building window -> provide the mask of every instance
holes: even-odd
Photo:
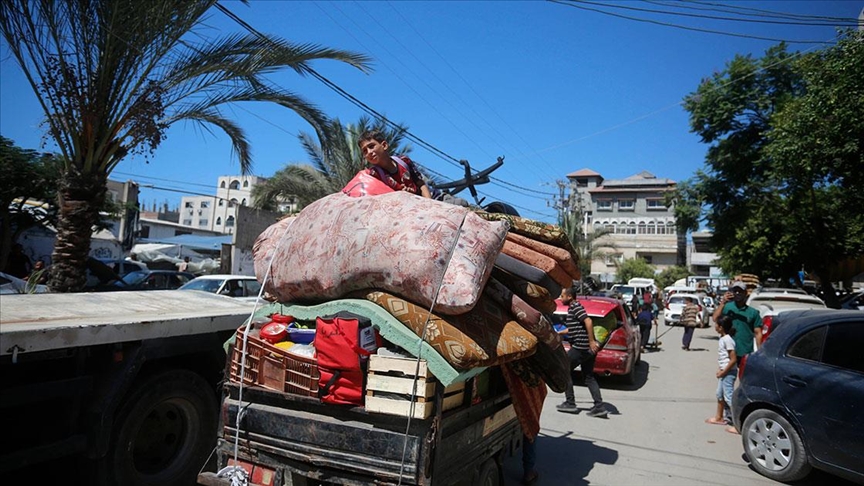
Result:
[[[207,201],[201,201],[200,203],[200,207],[203,208],[209,208],[209,202]]]
[[[647,234],[651,234],[652,235],[657,233],[656,224],[655,222],[650,222],[652,223],[648,224],[646,230],[647,230]]]
[[[208,226],[209,222],[208,219],[200,219],[199,222],[199,226],[204,227]]]
[[[631,199],[626,199],[628,200],[619,200],[619,210],[624,211],[634,211],[635,209],[635,200]]]
[[[604,261],[607,266],[615,266],[618,264],[623,262],[623,254],[618,253],[616,254],[608,254],[604,256]]]
[[[187,208],[193,208],[194,206],[192,202],[188,201],[186,201],[184,207]]]
[[[239,181],[235,180],[231,182],[229,188],[233,190],[236,190],[240,188],[240,184]]]
[[[235,220],[234,216],[228,216],[226,219],[225,227],[233,227],[235,222]]]
[[[247,202],[246,198],[243,198],[241,204],[242,206],[246,206]]]
[[[190,219],[185,219],[184,218],[183,225],[187,226],[191,226],[192,224],[192,220]]]
[[[652,211],[665,211],[667,208],[663,199],[646,199],[647,210]]]
[[[187,214],[191,216],[192,214],[193,216],[194,211],[193,209],[189,209],[187,212],[189,213]]]
[[[250,185],[249,184],[248,180],[244,180],[243,185],[244,188],[246,188]]]
[[[612,200],[610,199],[608,200],[598,200],[597,203],[597,209],[603,211],[611,211],[612,209]]]
[[[643,254],[641,255],[637,255],[641,258],[647,262],[645,263],[652,264],[653,264],[653,255],[647,255]]]
[[[224,201],[223,199],[219,199],[218,201],[218,205],[219,207],[223,207],[224,205]]]
[[[217,217],[216,224],[217,226],[221,226],[222,222],[222,218],[221,217]]]
[[[647,225],[644,221],[638,223],[637,232],[637,234],[648,234],[647,231]]]
[[[226,184],[224,180],[220,182],[220,188],[222,188],[222,189],[226,188]]]
[[[232,198],[229,202],[229,208],[235,207],[237,205],[238,201],[234,198]]]

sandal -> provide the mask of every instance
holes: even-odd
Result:
[[[737,429],[736,429],[732,426],[730,426],[725,428],[725,431],[732,434],[739,435],[741,435],[740,434]]]
[[[718,425],[728,425],[725,420],[723,420],[717,421],[715,417],[711,417],[704,420],[705,423],[709,424]]]

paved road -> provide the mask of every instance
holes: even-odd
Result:
[[[712,328],[696,329],[690,352],[681,349],[682,328],[660,324],[661,344],[659,351],[643,354],[636,385],[626,386],[613,379],[600,379],[603,397],[610,414],[608,419],[590,418],[583,412],[577,415],[556,412],[555,406],[564,400],[563,394],[548,393],[541,418],[541,429],[537,444],[539,478],[538,485],[680,485],[709,484],[737,486],[779,484],[752,471],[742,457],[741,437],[724,431],[724,427],[703,423],[715,410],[717,337]],[[506,485],[519,485],[522,473],[521,454],[505,459],[504,472]],[[577,384],[575,391],[578,406],[588,408],[592,404],[586,387]],[[840,483],[839,478],[818,474],[806,482],[811,484]]]

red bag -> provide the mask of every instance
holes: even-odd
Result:
[[[363,367],[365,359],[372,353],[360,345],[361,335],[367,337],[365,345],[371,348],[376,347],[378,338],[376,331],[371,326],[371,321],[367,318],[347,312],[341,312],[334,315],[316,318],[316,330],[314,343],[320,375],[319,386],[319,396],[324,403],[362,405],[363,403],[365,373]],[[368,341],[371,334],[371,345]]]
[[[354,177],[341,191],[349,196],[356,197],[385,194],[385,193],[394,192],[392,188],[377,178],[369,174],[364,170],[360,170]]]

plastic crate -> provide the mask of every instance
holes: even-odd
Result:
[[[260,339],[254,331],[248,337],[247,350],[243,384],[247,386],[259,386],[277,391],[313,397],[318,397],[319,380],[320,376],[316,360],[291,354]],[[240,383],[240,378],[243,350],[243,343],[245,327],[241,327],[237,332],[234,344],[232,348],[229,378],[234,383]]]

